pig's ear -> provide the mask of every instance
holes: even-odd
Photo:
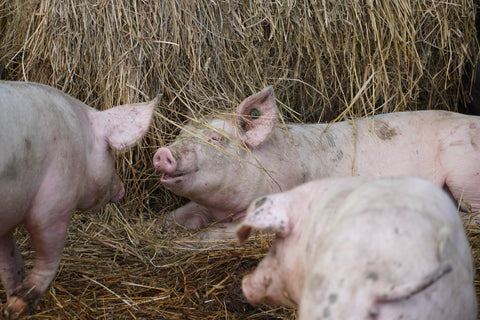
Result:
[[[112,148],[116,150],[121,150],[133,144],[142,137],[144,133],[148,130],[153,114],[153,110],[158,102],[158,98],[146,103],[131,104],[119,106],[103,111],[90,113],[90,120],[96,133],[103,137]]]
[[[237,126],[242,140],[249,146],[256,147],[266,140],[275,125],[277,114],[277,110],[273,88],[271,87],[267,87],[260,92],[245,99],[237,108],[237,113],[239,116],[237,119]]]
[[[293,226],[292,221],[290,221],[287,211],[288,210],[283,204],[277,205],[268,197],[262,197],[253,202],[248,209],[244,220],[239,225],[236,232],[239,242],[244,243],[248,238],[252,229],[269,232],[275,232],[277,236],[284,238],[288,236],[292,230]]]

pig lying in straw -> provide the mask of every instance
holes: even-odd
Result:
[[[61,257],[68,224],[72,213],[75,209],[84,210],[101,206],[109,202],[121,200],[125,192],[122,184],[114,169],[114,156],[111,149],[120,150],[135,143],[148,129],[156,102],[121,106],[100,112],[53,88],[37,83],[0,81],[0,144],[2,151],[0,155],[0,235],[0,275],[8,297],[4,312],[10,318],[15,318],[32,310],[54,277]],[[14,228],[23,223],[29,232],[36,255],[35,266],[25,278],[24,264],[13,237]]]
[[[188,228],[197,228],[214,221],[228,222],[241,219],[251,201],[260,196],[286,190],[308,181],[325,177],[350,176],[378,177],[404,175],[419,176],[447,189],[456,199],[461,198],[476,211],[480,209],[480,118],[442,111],[401,112],[335,123],[330,126],[326,124],[291,124],[283,127],[277,120],[277,111],[273,89],[269,87],[245,100],[236,109],[237,116],[232,120],[213,119],[203,129],[191,124],[186,126],[174,143],[157,151],[153,160],[156,169],[162,173],[161,182],[173,192],[192,201],[172,212],[169,218]]]
[[[299,319],[423,319],[427,320],[476,319],[477,305],[473,282],[474,274],[469,244],[455,206],[449,196],[442,190],[430,182],[418,178],[400,177],[366,181],[359,177],[320,179],[297,187],[289,191],[260,198],[252,203],[243,222],[239,224],[237,234],[241,242],[246,240],[252,228],[275,232],[277,237],[269,253],[260,263],[254,273],[245,277],[242,282],[242,289],[247,299],[252,303],[267,302],[299,307]]]

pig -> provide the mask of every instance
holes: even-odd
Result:
[[[154,167],[162,174],[160,181],[175,194],[188,198],[190,202],[168,214],[166,222],[175,222],[188,228],[198,228],[215,221],[235,224],[242,219],[249,204],[257,197],[290,189],[305,182],[327,177],[358,176],[373,178],[406,175],[424,178],[447,190],[455,198],[462,202],[464,210],[480,211],[480,117],[470,116],[444,111],[427,111],[399,112],[327,124],[293,124],[283,125],[279,120],[273,88],[268,87],[248,98],[238,106],[234,117],[211,119],[205,127],[193,123],[186,125],[176,140],[169,146],[158,149],[153,158]],[[227,229],[233,231],[234,225]]]
[[[121,200],[125,192],[122,182],[115,172],[113,150],[121,150],[135,143],[146,131],[150,124],[156,100],[147,103],[118,106],[105,111],[97,111],[74,98],[52,87],[31,82],[0,81],[0,146],[3,150],[0,154],[0,217],[0,276],[8,298],[3,311],[8,318],[14,319],[34,311],[35,306],[53,279],[60,261],[70,217],[74,210],[87,210],[100,207],[107,203]],[[14,228],[23,224],[27,228],[36,257],[34,267],[26,277],[23,261],[13,236]]]
[[[243,221],[238,225],[237,234],[239,241],[244,243],[253,229],[276,233],[276,238],[269,252],[253,273],[244,277],[242,281],[242,291],[247,300],[254,304],[265,302],[276,305],[298,306],[298,319],[373,319],[377,320],[398,319],[424,319],[428,320],[477,319],[477,304],[473,281],[474,273],[470,249],[460,217],[452,200],[441,188],[430,182],[417,177],[396,177],[367,180],[361,177],[338,177],[312,181],[285,192],[262,197],[252,202]]]

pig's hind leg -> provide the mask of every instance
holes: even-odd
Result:
[[[12,233],[9,233],[0,237],[0,272],[1,280],[3,284],[7,295],[7,299],[11,295],[15,288],[24,280],[25,274],[24,265],[22,257],[19,251]]]
[[[478,171],[469,175],[465,175],[450,177],[447,176],[445,190],[450,193],[459,206],[459,209],[464,213],[471,213],[473,218],[478,221],[478,215],[480,212],[480,167]]]
[[[480,142],[477,142],[480,132],[480,123],[473,127],[472,131],[468,131],[462,135],[462,133],[458,133],[458,139],[463,143],[453,143],[448,146],[444,146],[440,159],[442,170],[445,174],[444,186],[460,205],[460,209],[465,212],[472,213],[476,216],[480,211]]]

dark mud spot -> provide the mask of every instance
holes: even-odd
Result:
[[[390,140],[398,134],[395,128],[393,128],[389,127],[386,123],[378,121],[376,124],[378,124],[378,126],[376,126],[375,131],[376,135],[382,140]]]

